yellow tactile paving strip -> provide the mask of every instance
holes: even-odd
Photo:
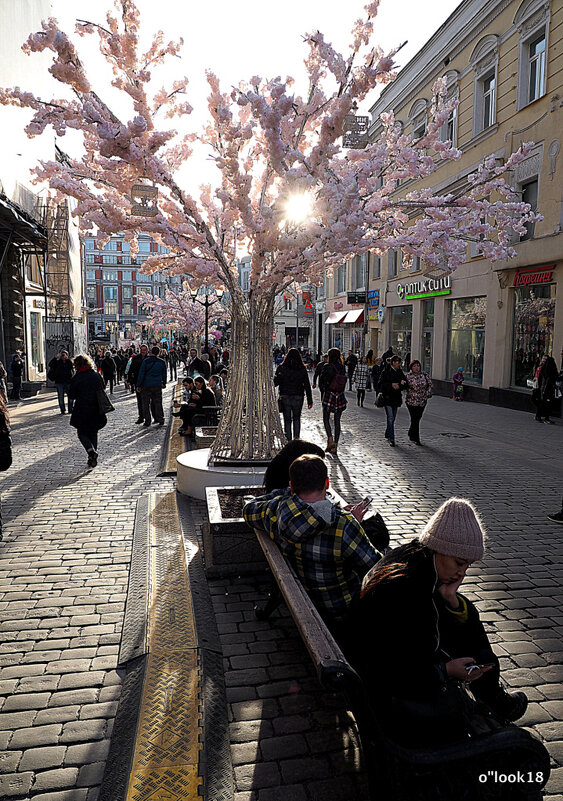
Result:
[[[189,583],[175,497],[175,493],[153,495],[149,523],[151,536],[150,559],[151,592],[149,618],[149,654],[133,760],[126,801],[191,801],[199,798],[203,780],[199,773],[199,760],[202,736],[200,691],[201,677]]]

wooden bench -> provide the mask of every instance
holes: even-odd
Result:
[[[477,801],[481,799],[541,801],[541,788],[549,777],[549,756],[544,746],[525,730],[510,726],[481,737],[441,748],[406,748],[389,739],[382,731],[371,707],[361,678],[348,661],[297,577],[293,569],[269,535],[255,527],[255,533],[282,596],[293,619],[314,666],[321,685],[330,691],[342,691],[358,725],[371,801],[451,801]],[[481,783],[478,777],[488,770],[500,770],[503,764],[507,765],[506,773],[513,773],[515,768],[521,771],[545,771],[545,780],[541,786]],[[267,618],[277,603],[275,596],[269,600],[265,608],[256,608],[256,614],[261,619]],[[502,762],[506,754],[512,755],[506,764]]]
[[[221,412],[221,407],[215,406],[203,406],[193,417],[192,424],[194,428],[198,427],[217,426]]]

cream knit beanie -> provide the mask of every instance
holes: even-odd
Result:
[[[419,539],[421,544],[438,553],[469,561],[476,561],[482,559],[484,552],[485,531],[474,507],[468,500],[460,498],[451,498],[440,506],[425,526]]]

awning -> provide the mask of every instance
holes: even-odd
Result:
[[[347,314],[347,312],[332,312],[326,320],[324,324],[334,324],[342,321]]]
[[[352,310],[346,313],[343,323],[352,323],[363,322],[363,317],[364,309],[355,309],[357,310]]]

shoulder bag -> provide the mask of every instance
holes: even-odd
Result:
[[[106,393],[104,389],[101,388],[96,391],[96,396],[98,405],[99,413],[103,415],[115,411],[115,408]]]
[[[347,377],[345,373],[341,373],[337,372],[333,378],[329,386],[329,390],[334,393],[340,393],[344,392],[346,387],[347,381]]]
[[[0,471],[5,471],[9,469],[12,464],[12,443],[10,435],[7,430],[0,432]]]

